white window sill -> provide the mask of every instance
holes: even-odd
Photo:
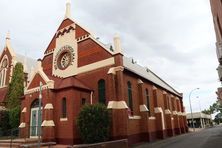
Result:
[[[68,121],[68,118],[60,118],[60,121]]]
[[[141,116],[129,116],[129,119],[136,120],[142,119],[141,118]]]

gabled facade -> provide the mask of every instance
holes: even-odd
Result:
[[[24,85],[26,85],[28,81],[28,74],[30,70],[30,66],[33,65],[34,67],[35,63],[33,59],[28,58],[29,66],[28,68],[26,63],[27,59],[26,57],[19,54],[16,54],[11,46],[9,33],[8,33],[6,38],[6,42],[5,46],[0,55],[0,110],[3,109],[5,109],[7,91],[8,91],[8,86],[11,81],[11,78],[13,73],[13,69],[15,66],[17,62],[19,62],[23,64],[24,68],[25,80]]]
[[[20,129],[22,137],[33,138],[37,137],[37,124],[40,119],[42,130],[42,137],[43,141],[53,141],[64,144],[75,144],[81,142],[79,134],[76,124],[76,119],[83,105],[86,104],[104,103],[112,113],[112,118],[111,139],[116,139],[127,138],[130,144],[142,141],[152,141],[156,139],[183,133],[187,132],[186,119],[183,104],[182,95],[175,90],[151,71],[138,65],[128,58],[123,55],[119,37],[115,35],[113,48],[106,46],[95,38],[89,31],[78,24],[70,18],[70,2],[68,2],[65,17],[56,32],[44,53],[44,57],[38,61],[38,65],[35,71],[32,72],[31,78],[25,90],[25,94],[22,100],[22,108]],[[38,118],[39,106],[39,96],[42,102],[41,106],[42,111]],[[40,83],[42,90],[40,95]]]

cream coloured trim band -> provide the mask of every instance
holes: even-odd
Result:
[[[133,120],[137,120],[141,119],[141,116],[129,116],[129,119]]]
[[[77,71],[78,71],[77,74],[78,74],[90,71],[101,68],[107,66],[115,64],[115,61],[113,57],[106,59],[101,61],[90,64],[85,66],[79,67]]]
[[[155,113],[163,113],[163,111],[161,107],[155,107],[154,109]]]
[[[146,105],[144,104],[142,105],[140,105],[140,112],[145,112],[149,111]]]
[[[183,115],[182,112],[178,112],[178,115],[181,116]]]
[[[26,113],[27,112],[27,108],[25,106],[22,111],[22,113]]]
[[[152,116],[148,118],[150,119],[148,120],[156,120],[156,117]]]
[[[44,120],[41,126],[44,127],[54,127],[55,125],[53,120]]]
[[[123,71],[124,69],[124,67],[122,66],[116,66],[118,67],[114,67],[110,68],[107,74],[114,74],[115,75],[117,71]]]
[[[125,101],[109,101],[107,108],[110,109],[128,109],[128,107]]]
[[[178,112],[177,111],[173,111],[173,115],[178,115]]]
[[[40,88],[38,87],[34,88],[28,90],[25,90],[24,94],[26,95],[29,94],[37,92],[41,91],[40,90]],[[49,88],[48,85],[43,85],[42,88],[42,90],[45,90]]]
[[[26,123],[22,122],[19,126],[19,128],[25,128],[26,127]]]
[[[165,112],[165,114],[171,114],[171,111],[168,109],[166,109]]]
[[[49,103],[45,105],[44,109],[48,109],[47,110],[53,109],[53,105],[50,103]]]
[[[171,120],[174,120],[173,116],[172,118],[171,116]]]

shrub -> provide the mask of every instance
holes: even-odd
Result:
[[[109,112],[105,105],[101,104],[97,104],[93,105],[85,105],[80,112],[80,113],[77,119],[77,125],[80,132],[80,135],[84,143],[91,143],[102,142],[107,141],[109,137],[110,123],[110,119]]]
[[[5,135],[8,130],[10,129],[9,120],[9,115],[8,111],[1,111],[0,114],[0,136],[1,136]]]
[[[20,107],[19,106],[14,108],[13,108],[9,110],[9,120],[11,121],[9,121],[11,128],[14,128],[12,129],[17,128],[18,128],[20,121]]]

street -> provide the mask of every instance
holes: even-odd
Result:
[[[135,148],[222,148],[222,126],[218,126],[216,127],[208,128],[198,132],[195,132],[182,135],[170,138],[169,138],[155,142],[149,143],[145,143],[135,146]]]

